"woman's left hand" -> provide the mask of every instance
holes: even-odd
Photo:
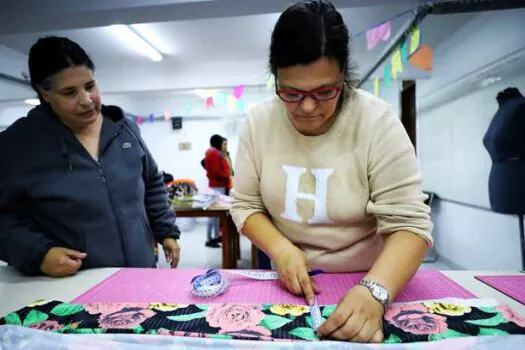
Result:
[[[165,255],[166,260],[168,264],[170,264],[171,268],[176,268],[178,265],[180,257],[180,248],[176,239],[172,238],[167,238],[163,240],[162,244]]]
[[[382,327],[382,321],[384,310],[382,304],[377,301],[366,287],[358,285],[350,289],[338,305],[336,309],[318,330],[318,337],[364,343],[379,343],[383,341],[384,337]]]

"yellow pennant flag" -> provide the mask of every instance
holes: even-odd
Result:
[[[419,48],[420,42],[420,31],[419,27],[416,27],[412,30],[410,44],[410,49],[409,54],[413,54]]]
[[[379,78],[375,78],[374,83],[374,94],[377,96],[379,96]]]
[[[394,53],[391,59],[392,71],[392,76],[395,80],[403,71],[403,68],[401,52],[399,48],[394,52]]]
[[[231,112],[235,112],[237,108],[237,100],[234,95],[230,94],[227,98],[227,103],[228,111]]]

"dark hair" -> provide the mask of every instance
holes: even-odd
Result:
[[[63,70],[70,67],[85,66],[94,72],[95,66],[91,59],[81,46],[69,39],[64,37],[59,37],[51,36],[39,39],[30,49],[28,62],[31,84],[33,88],[38,94],[41,103],[45,102],[37,88],[41,88],[45,90],[49,90],[49,78]]]
[[[222,150],[222,144],[224,139],[222,136],[215,134],[210,139],[210,145],[220,151]]]
[[[330,1],[323,0],[302,0],[288,7],[280,16],[274,28],[271,38],[269,64],[271,72],[276,77],[278,68],[285,68],[296,65],[305,65],[310,64],[321,58],[326,57],[335,59],[338,63],[345,76],[345,83],[351,88],[356,85],[356,66],[350,58],[349,32],[341,15]]]

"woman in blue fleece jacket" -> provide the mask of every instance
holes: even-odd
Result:
[[[94,64],[82,48],[67,38],[49,37],[39,40],[31,49],[29,55],[29,68],[32,86],[38,94],[41,104],[0,134],[0,181],[0,257],[21,272],[29,275],[44,274],[56,277],[72,275],[82,268],[107,267],[155,267],[156,263],[152,245],[154,241],[161,242],[172,267],[177,267],[180,251],[177,241],[180,233],[175,223],[175,215],[169,204],[162,176],[144,143],[135,124],[127,120],[119,107],[103,107],[94,74]]]

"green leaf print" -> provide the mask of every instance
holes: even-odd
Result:
[[[293,322],[289,319],[284,317],[273,315],[266,315],[263,320],[259,323],[259,325],[271,331],[272,330],[278,329],[290,322]]]
[[[449,329],[446,332],[438,334],[435,334],[429,335],[429,341],[437,341],[452,338],[464,337],[468,337],[472,335],[462,333]]]
[[[398,336],[394,334],[390,334],[389,337],[384,340],[384,343],[391,344],[393,344],[402,343],[402,339]]]
[[[306,322],[311,328],[315,327],[313,325],[313,321],[311,316],[306,316],[308,317],[305,317]],[[326,320],[325,318],[321,317],[321,324],[323,324]]]
[[[312,328],[308,328],[303,327],[299,328],[296,328],[289,332],[289,334],[305,340],[318,340],[318,339],[315,332]]]
[[[54,307],[50,312],[52,314],[58,316],[67,316],[78,313],[84,310],[84,307],[81,305],[76,305],[64,303],[63,303]]]
[[[263,304],[262,309],[263,311],[268,310],[272,307],[272,304]]]
[[[499,311],[495,308],[497,307],[478,307],[478,309],[484,312],[489,313],[499,313]]]
[[[209,305],[205,304],[195,304],[196,307],[204,311],[207,311],[209,307]]]
[[[501,313],[498,313],[497,315],[493,317],[488,319],[472,320],[467,320],[466,323],[474,324],[480,326],[496,326],[501,324],[502,323],[507,323],[509,322],[506,318],[505,319]]]
[[[22,322],[19,315],[15,312],[14,312],[5,316],[4,320],[7,325],[16,325],[21,326],[22,324]]]
[[[492,328],[480,328],[479,335],[482,336],[498,336],[509,335],[509,333],[500,329]]]
[[[322,312],[322,316],[327,318],[335,311],[336,307],[336,305],[329,305],[324,307]]]
[[[102,328],[97,328],[93,329],[93,332],[96,334],[102,334],[106,332],[106,330]]]
[[[233,336],[229,335],[221,334],[210,334],[206,337],[217,339],[233,339]]]
[[[72,328],[71,333],[80,334],[93,334],[95,333],[94,329],[88,328],[79,328],[77,329],[73,329]]]
[[[31,325],[46,321],[48,319],[48,315],[45,313],[41,312],[37,310],[31,310],[27,315],[23,323],[23,326],[28,327],[26,326],[31,326]]]
[[[167,318],[173,321],[181,322],[185,322],[197,319],[202,318],[206,316],[206,312],[204,311],[201,312],[185,315],[172,316],[168,316]]]
[[[144,328],[140,325],[138,326],[137,326],[133,328],[132,329],[134,334],[140,334],[144,333]]]

